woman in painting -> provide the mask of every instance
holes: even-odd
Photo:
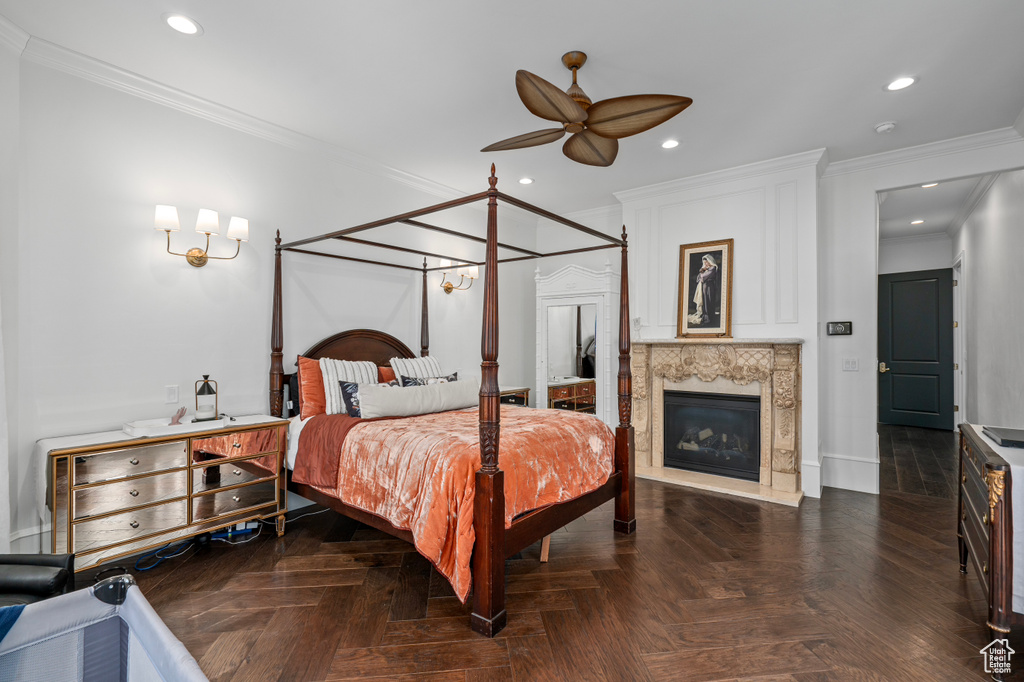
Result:
[[[693,301],[696,305],[696,311],[689,316],[690,323],[703,325],[709,323],[710,315],[714,313],[716,307],[718,287],[718,278],[719,268],[712,254],[705,254],[702,258],[700,270],[697,275]]]

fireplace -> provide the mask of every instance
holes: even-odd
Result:
[[[758,482],[760,475],[760,396],[755,396],[665,390],[664,395],[664,466]]]

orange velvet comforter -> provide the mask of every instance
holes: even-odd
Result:
[[[480,467],[478,412],[476,408],[397,419],[357,420],[336,415],[316,417],[303,429],[293,480],[313,486],[347,504],[381,516],[395,526],[412,532],[416,548],[450,581],[458,597],[465,602],[471,587],[470,561],[475,537],[473,525],[475,473]],[[521,513],[584,495],[606,482],[612,470],[614,438],[610,429],[596,417],[561,411],[502,406],[498,464],[505,473],[505,527]],[[328,431],[342,432],[343,442],[329,444]],[[316,420],[337,420],[335,425]]]

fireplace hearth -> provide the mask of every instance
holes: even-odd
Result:
[[[668,391],[664,392],[664,466],[758,482],[760,475],[760,396],[730,395],[702,392]]]

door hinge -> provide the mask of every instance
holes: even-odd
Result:
[[[959,406],[958,405],[954,405],[953,411],[956,412],[960,411],[959,410]]]
[[[958,322],[956,321],[954,321],[953,327],[956,328],[958,327]]]
[[[954,363],[954,370],[958,370],[959,369],[959,365],[958,363]]]
[[[953,280],[953,287],[958,286],[958,280]]]

